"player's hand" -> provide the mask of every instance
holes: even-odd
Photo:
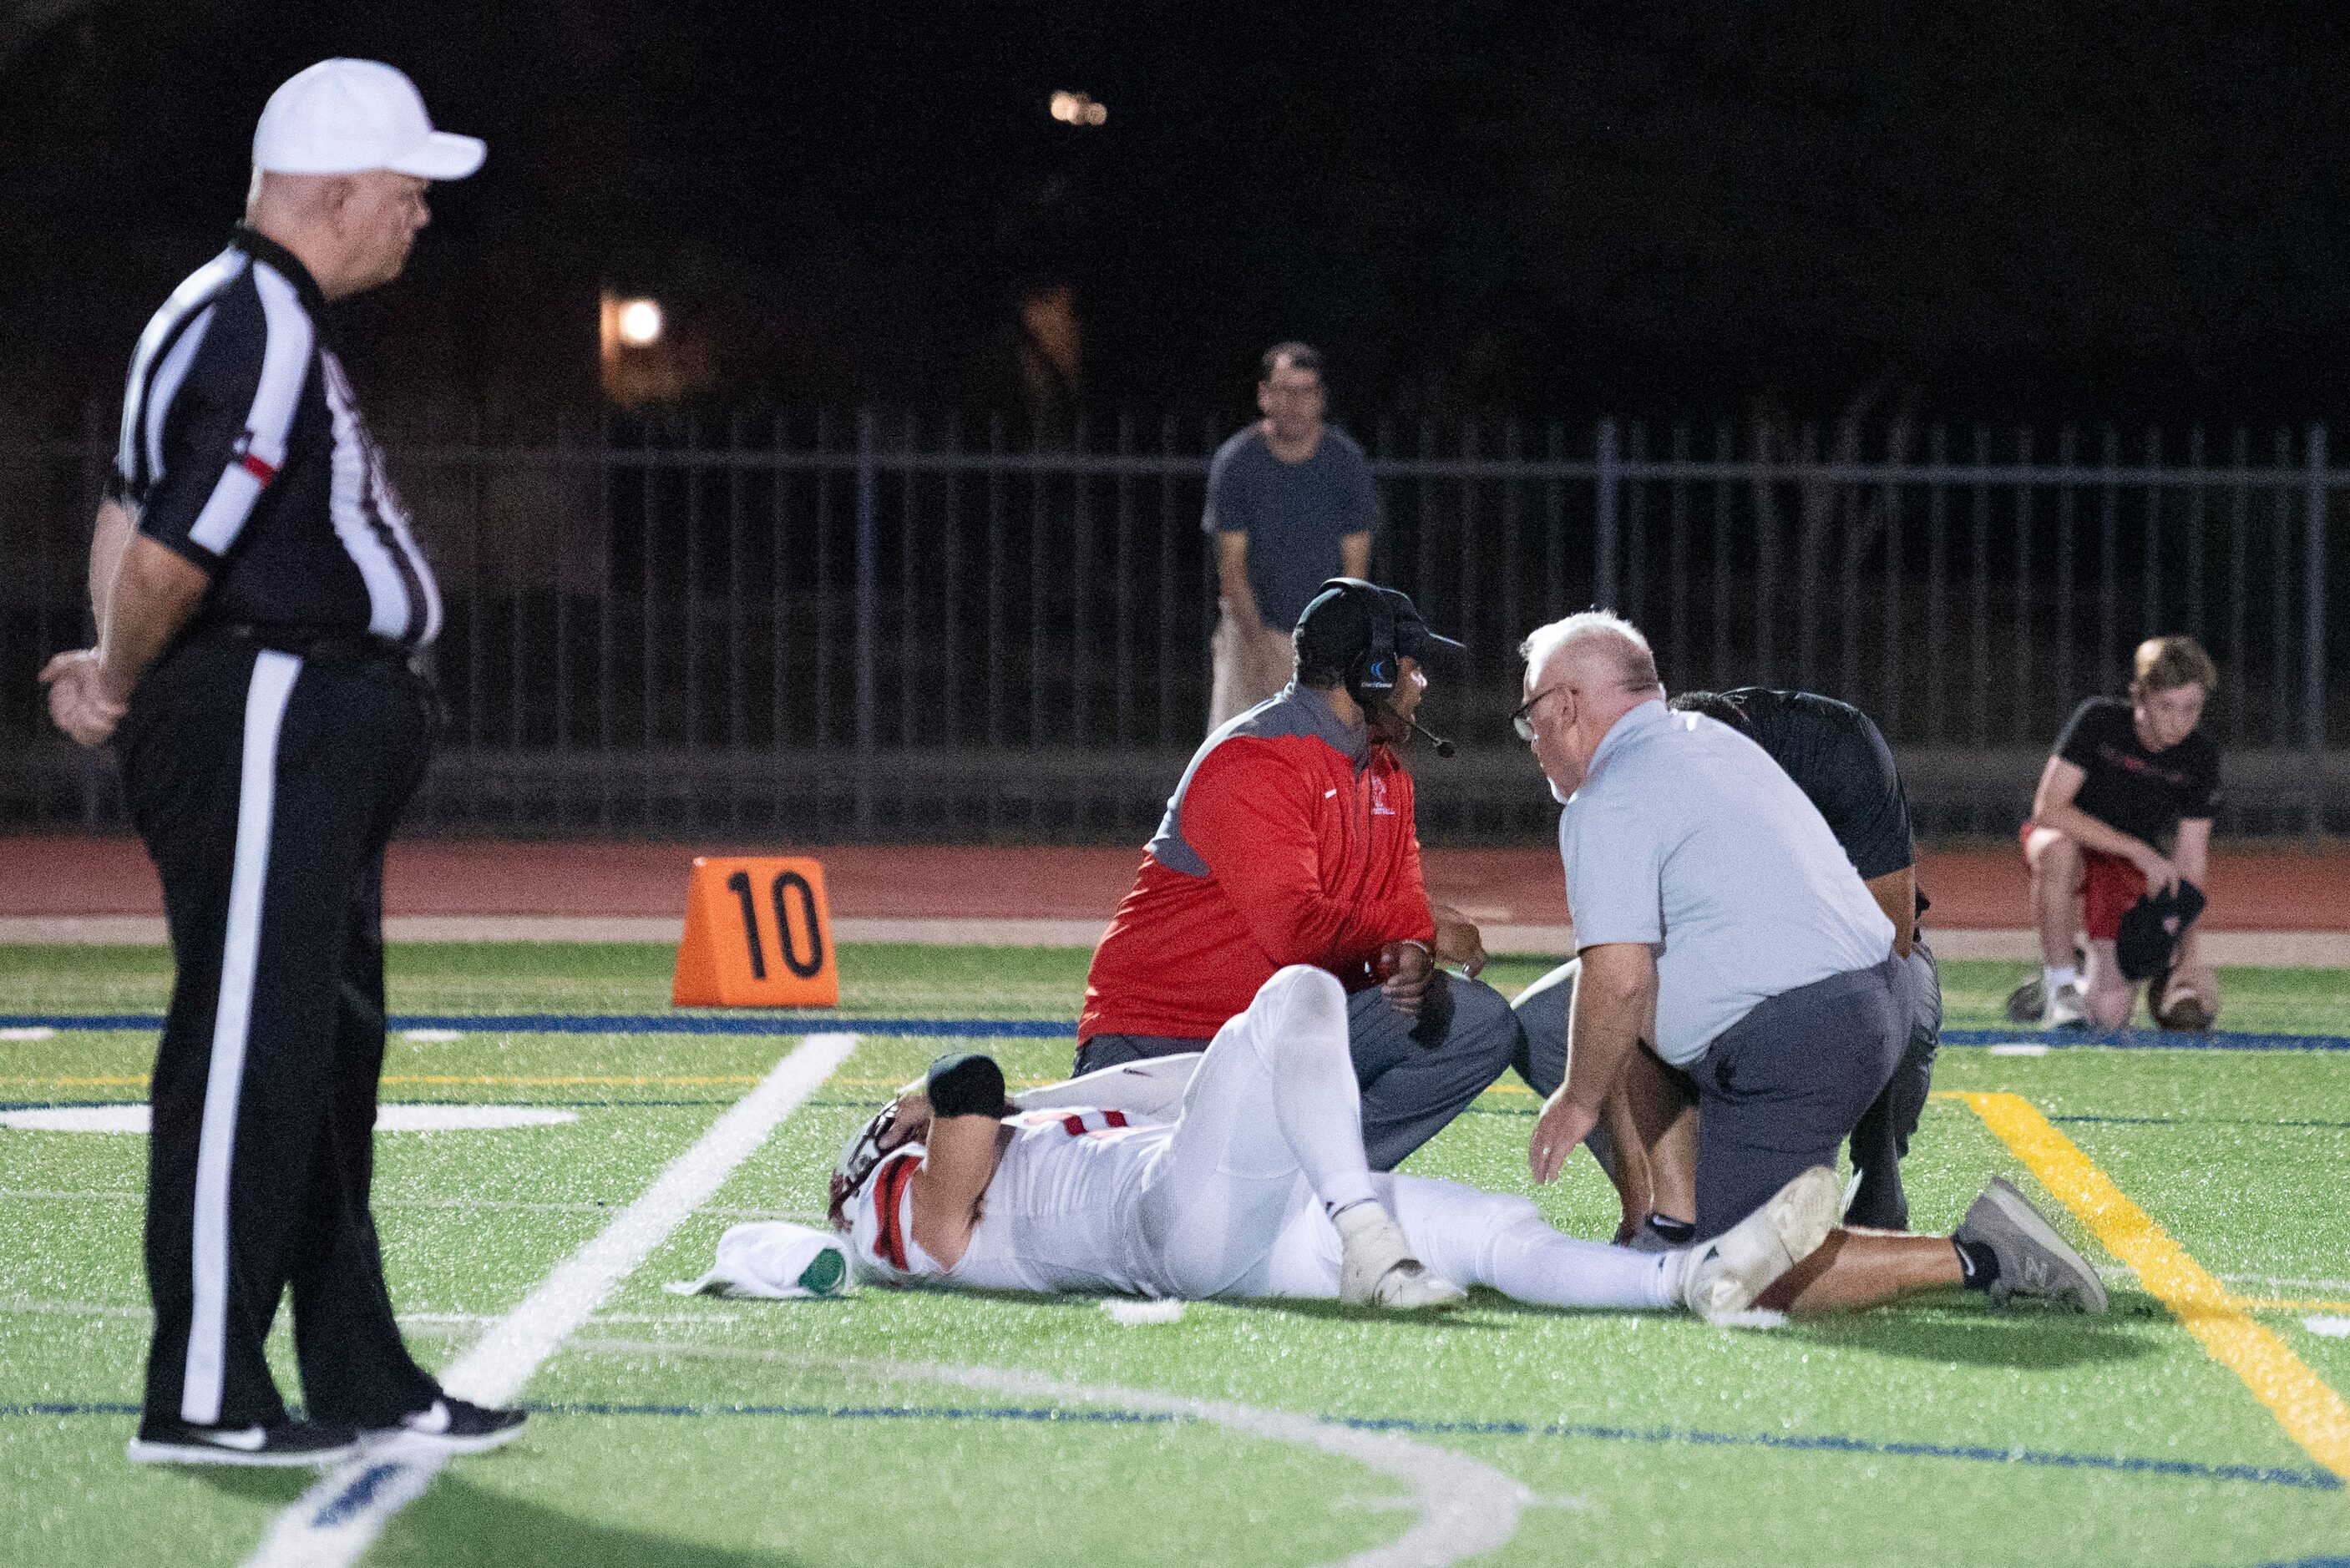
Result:
[[[57,727],[82,746],[96,747],[107,743],[127,709],[127,703],[108,691],[103,680],[99,652],[93,648],[57,654],[41,670],[39,680],[48,688],[49,714]]]
[[[1567,1097],[1566,1086],[1562,1085],[1545,1103],[1533,1133],[1529,1151],[1529,1166],[1534,1180],[1544,1185],[1555,1179],[1574,1148],[1587,1137],[1598,1119],[1598,1111],[1577,1105]]]
[[[2174,889],[2181,879],[2181,874],[2174,862],[2147,846],[2140,855],[2133,857],[2135,863],[2147,878],[2149,893],[2162,893]]]
[[[1435,968],[1435,960],[1427,946],[1409,940],[1388,942],[1378,956],[1378,972],[1384,976],[1381,991],[1388,1002],[1407,1016],[1417,1018]]]
[[[933,1116],[923,1080],[917,1080],[901,1090],[896,1098],[897,1116],[889,1134],[884,1138],[884,1151],[921,1137],[926,1134]]]
[[[1431,903],[1435,925],[1434,954],[1439,961],[1460,966],[1468,978],[1474,979],[1485,965],[1487,958],[1478,928],[1450,905]]]

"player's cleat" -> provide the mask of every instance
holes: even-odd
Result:
[[[484,1407],[445,1395],[424,1410],[405,1415],[397,1426],[361,1431],[360,1445],[371,1448],[395,1443],[412,1452],[421,1450],[450,1454],[470,1454],[494,1449],[518,1437],[527,1415],[520,1409]]]
[[[1466,1293],[1431,1272],[1410,1253],[1409,1243],[1399,1225],[1378,1202],[1362,1202],[1342,1210],[1335,1219],[1343,1242],[1339,1298],[1346,1304],[1403,1311],[1452,1308],[1464,1301]]]
[[[2072,1303],[2086,1313],[2102,1314],[2107,1309],[2106,1291],[2095,1270],[2066,1242],[2012,1183],[1995,1177],[1970,1207],[1953,1236],[1955,1241],[1988,1245],[1998,1263],[1998,1274],[1988,1291],[1994,1303],[2002,1303],[2012,1294],[2027,1294]]]
[[[2064,1029],[2085,1029],[2088,1025],[2088,1012],[2083,992],[2076,985],[2057,985],[2049,994],[2045,1009],[2038,1022],[2043,1030]]]
[[[152,1420],[143,1422],[125,1450],[130,1462],[261,1467],[325,1466],[338,1463],[357,1452],[355,1435],[351,1428],[288,1419],[270,1427],[231,1428]]]
[[[1799,1174],[1747,1218],[1720,1236],[1689,1249],[1679,1292],[1690,1311],[1715,1324],[1743,1311],[1792,1268],[1820,1247],[1836,1226],[1841,1193],[1834,1171],[1819,1165]]]
[[[2041,1020],[2046,1009],[2046,992],[2043,981],[2036,976],[2024,981],[2010,992],[2005,1003],[2005,1015],[2010,1023],[2022,1025],[2037,1024]]]

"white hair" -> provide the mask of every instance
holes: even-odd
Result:
[[[1530,670],[1539,671],[1576,645],[1591,644],[1588,653],[1621,680],[1621,691],[1633,691],[1661,688],[1653,654],[1646,638],[1635,625],[1609,611],[1592,608],[1540,627],[1527,636],[1519,649]]]

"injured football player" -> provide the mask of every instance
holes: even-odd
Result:
[[[1543,1222],[1533,1202],[1445,1181],[1368,1170],[1342,985],[1322,970],[1296,965],[1276,972],[1202,1052],[1132,1063],[1008,1097],[1000,1066],[983,1054],[944,1057],[851,1140],[833,1175],[830,1216],[868,1282],[1186,1299],[1317,1298],[1399,1312],[1453,1307],[1474,1284],[1534,1305],[1643,1311],[1684,1307],[1712,1322],[1732,1317],[1823,1241],[1835,1221],[1839,1191],[1825,1167],[1804,1172],[1736,1228],[1699,1246],[1654,1254],[1563,1236]]]

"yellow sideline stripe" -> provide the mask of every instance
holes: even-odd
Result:
[[[2272,1413],[2291,1438],[2329,1470],[2350,1480],[2350,1407],[2270,1329],[2249,1315],[2252,1303],[2231,1294],[2026,1099],[2012,1093],[1960,1093],[1960,1097],[2052,1192],[2073,1210],[2112,1254],[2132,1268],[2147,1289],[2175,1314],[2212,1356],[2235,1373]]]

